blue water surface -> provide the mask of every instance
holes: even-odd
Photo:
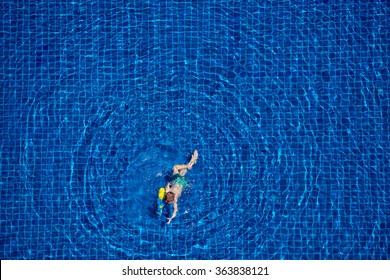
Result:
[[[390,234],[389,29],[390,7],[387,1],[319,1],[131,0],[17,1],[5,0],[0,3],[0,82],[1,194],[0,259],[371,259],[390,259]],[[187,162],[195,149],[199,150],[199,161],[187,175],[189,183],[180,200],[178,217],[167,226],[165,216],[155,215],[158,189],[169,181],[173,165]]]

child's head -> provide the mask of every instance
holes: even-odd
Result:
[[[165,199],[168,204],[170,204],[174,202],[175,198],[175,194],[172,192],[167,192],[165,196]]]

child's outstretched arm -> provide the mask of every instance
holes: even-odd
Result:
[[[178,205],[175,201],[174,206],[174,211],[171,218],[167,218],[168,221],[167,224],[170,224],[173,218],[175,218],[177,214],[178,210]]]

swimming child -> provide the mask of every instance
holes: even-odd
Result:
[[[198,157],[198,152],[199,151],[195,150],[189,163],[181,165],[175,165],[173,168],[173,178],[165,187],[165,199],[166,203],[174,205],[174,211],[172,215],[168,220],[167,224],[170,224],[173,218],[175,218],[178,211],[178,199],[181,195],[183,188],[187,185],[187,181],[184,177],[188,170],[191,170],[193,165],[196,164]]]

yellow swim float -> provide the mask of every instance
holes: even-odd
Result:
[[[166,188],[160,188],[158,193],[157,206],[157,214],[160,215],[162,214],[163,209],[164,205],[165,189]]]

